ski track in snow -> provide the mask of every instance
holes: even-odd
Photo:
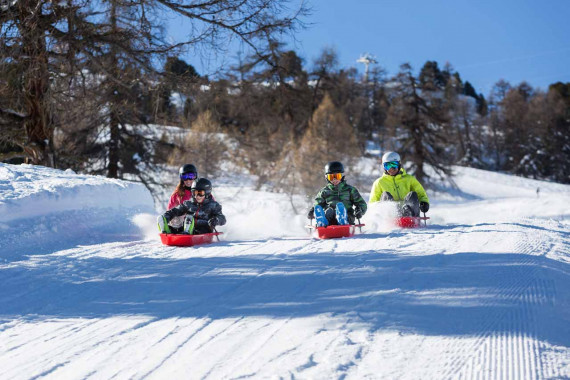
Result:
[[[209,245],[187,248],[167,247],[154,240],[114,241],[104,237],[99,245],[73,241],[63,250],[63,242],[25,254],[21,245],[0,264],[0,379],[153,379],[176,378],[240,379],[254,378],[329,379],[570,379],[570,225],[566,219],[553,218],[546,202],[536,206],[536,215],[485,220],[481,215],[493,207],[493,200],[473,197],[475,217],[468,218],[464,201],[434,208],[432,222],[427,228],[411,230],[391,229],[383,231],[372,228],[349,239],[319,240],[302,235],[252,240],[229,239]],[[505,195],[496,202],[497,209],[521,202]],[[517,191],[528,186],[530,196],[534,196],[535,185],[516,178]],[[476,180],[478,172],[474,172],[463,182]],[[568,200],[567,187],[560,194]],[[216,195],[222,200],[226,193],[219,191]],[[544,184],[540,194],[549,192]],[[46,220],[58,220],[48,214]]]
[[[53,286],[25,290],[25,282],[30,279],[22,273],[10,277],[10,288],[21,290],[3,296],[2,305],[27,299],[20,307],[33,309],[35,317],[6,322],[1,326],[0,335],[7,349],[2,355],[4,377],[17,378],[27,370],[31,378],[49,377],[144,378],[185,377],[191,367],[192,377],[203,378],[267,377],[276,374],[294,377],[376,377],[378,358],[401,363],[395,369],[410,360],[421,360],[423,366],[415,371],[386,372],[388,378],[420,378],[433,371],[438,378],[468,378],[534,379],[568,375],[556,366],[552,368],[541,359],[551,347],[540,342],[540,326],[549,323],[537,309],[556,307],[555,282],[543,274],[545,256],[554,249],[569,249],[563,233],[552,230],[539,234],[506,223],[491,231],[482,226],[396,231],[383,237],[363,235],[341,240],[280,239],[248,242],[223,242],[208,246],[184,249],[160,246],[155,242],[110,243],[67,250],[21,262],[22,267],[37,271],[38,278],[55,276],[78,283],[125,281],[184,273],[191,283],[212,276],[239,276],[238,280],[204,296],[192,298],[153,317],[131,311],[122,316],[90,319],[88,314],[62,322],[48,316],[57,306],[37,302],[58,289]],[[446,263],[446,257],[477,254],[463,251],[466,230],[471,234],[484,233],[479,242],[483,253],[490,248],[492,240],[500,243],[499,252],[512,252],[508,260],[493,256],[477,258],[473,264],[490,265],[496,281],[486,290],[483,279],[476,285],[481,289],[472,301],[486,311],[467,321],[469,333],[464,337],[447,336],[436,341],[439,358],[434,369],[422,352],[432,343],[408,326],[398,326],[402,318],[385,316],[406,311],[383,300],[381,294],[335,294],[334,283],[348,281],[358,273],[378,273],[378,278],[405,277],[414,285],[414,273],[421,273],[426,267],[412,261],[419,246],[423,247],[422,256],[455,273],[471,262]],[[345,310],[341,304],[333,304],[329,312],[304,313],[301,308],[267,319],[262,308],[286,298],[308,303],[306,293],[328,295],[322,299],[350,297],[356,300]],[[442,286],[459,278],[453,277],[416,289],[388,288],[384,294],[415,298],[415,302],[438,302],[438,295],[425,291],[433,285]],[[65,304],[88,298],[100,303],[102,292],[79,289],[65,289]],[[290,275],[305,272],[304,281],[294,281],[294,288],[276,286],[265,280],[275,275]],[[302,340],[295,336],[297,319],[310,319],[311,329],[303,329]],[[230,259],[236,257],[242,259],[253,258],[256,264],[248,269]],[[235,309],[248,304],[260,311],[239,316]],[[31,349],[36,360],[23,364],[15,360]],[[449,297],[470,298],[466,290],[450,288]],[[120,262],[107,266],[90,264],[96,258]],[[208,309],[204,315],[188,318],[191,309]],[[451,239],[455,241],[442,252],[440,239]],[[403,353],[395,349],[401,341],[412,348]],[[150,294],[137,302],[149,303],[158,301]],[[269,296],[258,300],[255,292],[265,290]],[[39,332],[33,321],[36,317],[43,325]],[[396,273],[385,273],[385,263]],[[134,357],[145,365],[133,366]],[[150,269],[146,259],[157,260]],[[299,266],[298,260],[307,262],[306,267]],[[328,277],[326,283],[319,281],[320,276]],[[332,256],[319,261],[319,255]],[[449,252],[454,245],[458,252]],[[200,362],[202,356],[210,359]]]

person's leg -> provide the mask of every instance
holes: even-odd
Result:
[[[408,207],[411,212],[412,215],[408,215],[416,217],[420,215],[419,200],[417,193],[413,191],[412,191],[408,193],[404,199],[404,210]]]
[[[315,206],[314,207],[314,213],[316,225],[318,227],[325,227],[328,225],[328,221],[325,215],[325,212],[322,207],[323,206],[317,205]]]
[[[171,231],[168,225],[166,218],[162,215],[161,215],[157,217],[157,221],[158,227],[160,233],[171,233]]]
[[[347,211],[346,208],[342,202],[338,202],[340,203],[337,203],[335,213],[336,219],[339,225],[345,225],[349,224],[348,219]]]
[[[212,231],[206,220],[199,219],[195,221],[193,234],[200,234],[211,233]]]
[[[187,214],[185,217],[183,231],[184,234],[193,234],[194,229],[195,225],[195,220],[193,215],[191,214]]]
[[[328,225],[338,225],[337,219],[336,216],[336,210],[330,207],[325,210],[325,216],[328,222]]]

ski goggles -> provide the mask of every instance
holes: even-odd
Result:
[[[394,168],[396,169],[399,168],[399,163],[395,161],[391,162],[385,162],[383,165],[384,169],[387,171]]]
[[[180,179],[184,181],[187,180],[192,180],[196,179],[197,176],[196,173],[185,173],[180,175]]]
[[[328,173],[330,174],[326,174],[326,178],[330,181],[334,180],[332,179],[341,180],[342,178],[342,173]]]
[[[204,197],[206,194],[205,190],[193,190],[193,194],[196,198],[196,196]]]

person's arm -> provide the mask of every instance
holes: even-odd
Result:
[[[319,205],[324,208],[326,208],[327,204],[326,197],[326,187],[322,188],[324,189],[321,189],[315,198],[313,207],[317,205]]]
[[[213,211],[209,219],[209,223],[212,227],[217,225],[222,226],[226,224],[226,217],[223,215],[222,210],[222,206],[218,203],[216,201],[216,204],[213,209]]]
[[[425,190],[418,180],[414,177],[413,178],[411,182],[411,190],[416,192],[418,196],[420,202],[424,202],[429,203],[429,199]]]
[[[380,183],[380,178],[374,182],[371,190],[369,199],[369,203],[379,202],[383,191],[381,186]]]
[[[173,217],[180,216],[190,213],[195,212],[196,210],[194,206],[191,202],[187,201],[185,202],[184,202],[178,206],[171,209],[167,211],[163,214],[167,221],[169,222]]]
[[[354,204],[356,208],[360,210],[362,215],[364,215],[367,210],[367,204],[359,192],[355,187],[353,187],[351,193],[351,197]]]
[[[177,201],[178,195],[175,191],[171,196],[169,201],[168,203],[167,210],[169,210],[177,206],[178,205]]]

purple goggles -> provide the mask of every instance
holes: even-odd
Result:
[[[180,179],[184,181],[188,180],[192,180],[196,179],[197,176],[196,173],[185,173],[180,175]]]

